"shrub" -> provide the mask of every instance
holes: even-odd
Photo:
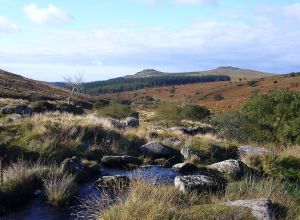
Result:
[[[101,108],[108,105],[109,103],[110,102],[106,103],[105,101],[96,101],[93,105],[93,109],[99,110]]]
[[[214,100],[219,101],[225,98],[224,97],[224,96],[220,94],[216,94],[213,96]]]
[[[245,130],[246,122],[247,122],[245,117],[244,114],[238,111],[231,111],[224,113],[215,117],[212,121],[214,125],[218,135],[223,138],[225,138],[229,140],[244,141],[248,138],[247,137]]]
[[[267,155],[264,157],[263,164],[263,169],[266,174],[273,177],[281,180],[286,181],[300,182],[300,159],[293,156],[289,156],[285,157],[286,156],[271,155]]]
[[[177,104],[173,103],[166,103],[168,104],[163,104],[158,107],[156,111],[156,120],[160,120],[178,123],[179,122],[183,120],[191,120],[200,121],[204,119],[208,118],[212,115],[211,114],[210,110],[205,107],[197,105],[190,104],[186,104],[181,106]]]
[[[184,105],[181,110],[181,115],[183,119],[194,120],[198,121],[206,118],[210,117],[211,113],[210,110],[205,107],[197,105],[190,104],[188,105]]]
[[[257,85],[257,81],[253,80],[252,81],[248,81],[248,85],[252,87],[258,86]]]
[[[295,143],[300,143],[300,135],[299,131],[300,127],[300,93],[284,89],[275,91],[268,94],[258,96],[251,99],[242,107],[241,111],[245,116],[247,121],[246,128],[246,132],[250,139],[255,142],[264,143],[276,143],[280,144]]]
[[[127,117],[134,117],[138,118],[139,117],[139,113],[133,110],[130,106],[130,105],[118,103],[117,102],[113,102],[107,106],[103,107],[98,110],[98,114],[102,116],[115,118],[121,120],[121,119],[125,119]]]

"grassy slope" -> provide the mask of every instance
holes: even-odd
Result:
[[[270,91],[282,88],[289,88],[300,92],[300,76],[292,77],[286,77],[282,75],[274,75],[256,79],[256,86],[252,86],[248,84],[248,80],[243,80],[240,82],[236,81],[228,82],[216,82],[201,84],[193,84],[176,86],[176,91],[173,96],[170,92],[170,87],[153,88],[140,90],[137,92],[127,92],[114,95],[110,94],[100,97],[120,97],[138,99],[140,95],[148,95],[162,100],[178,102],[190,102],[202,104],[212,109],[217,112],[226,111],[226,110],[239,108],[242,103],[254,94],[260,94],[270,92]],[[216,101],[214,99],[214,94],[220,94],[224,96],[224,100]]]
[[[47,84],[42,82],[29,79],[15,74],[0,70],[0,97],[9,98],[34,99],[63,100],[65,100],[69,93],[66,89]],[[81,100],[85,100],[90,101],[94,98],[86,95],[76,95],[75,98]]]

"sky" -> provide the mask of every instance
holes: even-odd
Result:
[[[85,81],[103,80],[135,73],[141,70],[150,68],[168,72],[206,70],[215,68],[219,66],[233,66],[276,73],[286,73],[300,70],[300,0],[66,0],[62,1],[56,0],[0,0],[0,68],[21,75],[38,80],[49,81],[63,81],[64,77],[73,75],[82,74]]]

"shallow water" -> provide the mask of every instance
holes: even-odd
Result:
[[[7,216],[0,218],[2,220],[71,220],[78,219],[76,216],[76,206],[66,209],[61,209],[54,206],[50,204],[39,198],[35,198],[29,202],[19,211],[14,212]],[[140,178],[145,179],[150,181],[154,181],[164,183],[173,183],[174,178],[179,174],[173,170],[169,168],[165,168],[157,166],[150,166],[148,167],[144,167],[133,170],[122,170],[107,168],[100,170],[106,175],[125,175],[131,178]],[[97,179],[96,177],[95,179],[87,183],[81,185],[79,190],[76,195],[77,198],[82,199],[92,196],[101,196],[101,191],[94,186],[94,184]]]

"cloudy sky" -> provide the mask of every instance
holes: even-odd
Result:
[[[64,76],[82,73],[86,81],[101,80],[134,73],[142,69],[151,68],[169,72],[211,69],[220,66],[228,65],[271,72],[282,73],[294,71],[300,71],[300,0],[123,0],[38,0],[34,1],[22,0],[0,0],[0,68],[9,71],[38,80],[57,81],[62,81]]]

